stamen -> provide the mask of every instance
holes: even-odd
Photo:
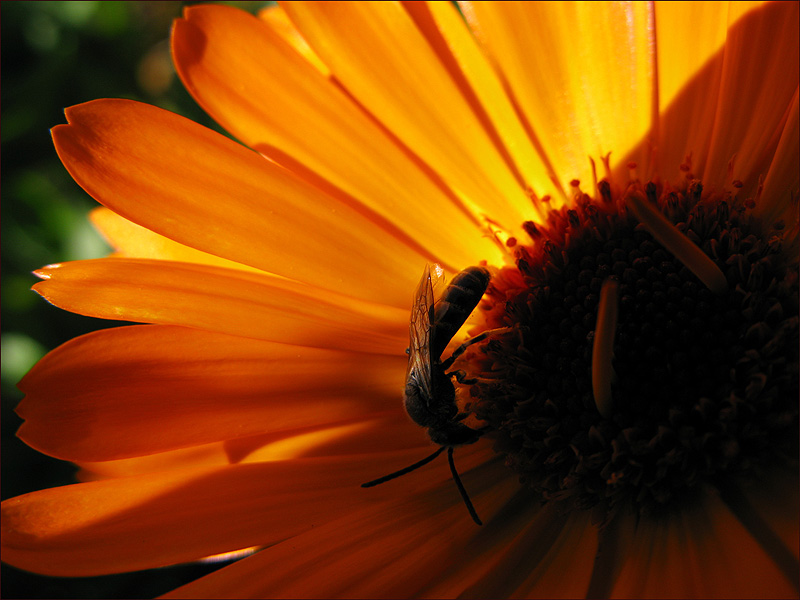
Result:
[[[727,281],[724,274],[702,250],[668,221],[666,217],[653,207],[641,192],[633,192],[627,196],[628,204],[636,217],[652,235],[656,239],[690,270],[713,292],[718,295],[726,292],[728,288]]]
[[[596,405],[601,415],[605,418],[610,417],[612,406],[611,385],[614,378],[614,373],[612,365],[613,348],[618,316],[618,295],[619,283],[613,279],[605,279],[601,289],[592,354],[592,389]]]

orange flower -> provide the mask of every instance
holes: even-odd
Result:
[[[609,596],[798,597],[797,365],[798,51],[798,3],[463,3],[463,20],[450,3],[300,3],[266,11],[260,20],[226,6],[189,7],[173,29],[173,56],[184,84],[209,114],[251,150],[171,113],[132,101],[100,100],[73,107],[53,133],[58,154],[76,181],[102,205],[91,218],[118,250],[111,258],[45,266],[34,289],[60,308],[95,317],[150,323],[94,332],[55,349],[23,378],[20,438],[44,453],[80,464],[82,483],[28,494],[3,502],[3,560],[20,568],[55,576],[86,576],[160,567],[246,548],[253,554],[173,592],[168,597]],[[438,462],[367,491],[358,485],[411,464],[434,449],[400,407],[410,302],[424,265],[435,261],[451,274],[471,264],[485,264],[493,277],[470,332],[501,328],[484,343],[472,345],[459,361],[458,403],[482,439],[456,450],[460,474],[484,526],[472,523],[447,468]]]

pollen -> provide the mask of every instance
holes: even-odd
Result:
[[[601,180],[596,199],[579,191],[572,206],[550,211],[546,222],[524,224],[530,240],[519,239],[510,247],[516,266],[503,268],[494,276],[483,305],[489,328],[509,327],[513,334],[494,337],[466,357],[471,383],[458,393],[469,395],[473,414],[486,423],[487,435],[523,483],[546,501],[563,501],[607,518],[622,507],[644,514],[664,512],[692,499],[701,485],[720,485],[731,478],[755,477],[765,465],[794,461],[798,452],[798,277],[795,268],[784,261],[781,230],[764,231],[749,212],[753,203],[738,199],[734,192],[705,192],[700,181],[688,181],[680,188],[656,182],[631,185],[625,192],[614,194],[613,186]]]

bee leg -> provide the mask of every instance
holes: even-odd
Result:
[[[488,330],[466,341],[454,351],[448,359],[441,363],[442,369],[447,370],[461,354],[463,354],[470,345],[483,341],[488,337],[495,334],[509,331],[512,327],[504,327]]]
[[[478,383],[478,379],[467,379],[465,372],[461,370],[457,370],[446,374],[450,377],[455,377],[456,381],[461,384],[466,385],[470,385]]]

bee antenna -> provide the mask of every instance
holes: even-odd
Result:
[[[440,455],[448,446],[442,446],[427,457],[409,466],[385,476],[379,478],[375,480],[362,484],[360,486],[364,488],[374,486],[401,476],[419,468],[430,462]],[[450,452],[452,455],[452,448],[450,448]],[[458,485],[461,482],[457,482]]]
[[[477,514],[474,507],[458,474],[454,462],[453,455],[454,447],[449,445],[448,450],[448,460],[453,478],[469,512],[473,520],[481,527],[482,523]]]

